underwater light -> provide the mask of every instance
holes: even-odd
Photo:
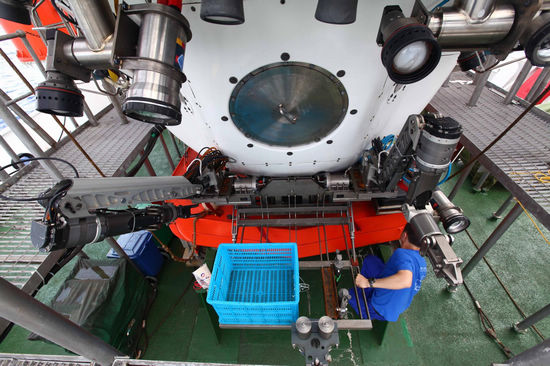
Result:
[[[524,46],[526,56],[531,63],[535,66],[545,67],[550,65],[550,12],[545,12],[538,16],[530,23],[529,27],[522,38],[521,44]]]
[[[390,78],[395,82],[399,84],[408,84],[416,82],[423,79],[432,72],[439,62],[441,55],[441,49],[431,30],[426,26],[419,23],[415,18],[406,18],[399,7],[395,6],[389,6],[384,9],[379,31],[377,42],[383,46],[381,56],[382,62],[386,69]]]
[[[316,8],[315,17],[318,20],[325,23],[334,24],[350,24],[356,21],[358,0],[319,0]]]
[[[226,25],[236,25],[244,23],[245,19],[244,17],[243,0],[203,0],[202,2],[200,14],[201,19],[210,23]]]
[[[432,197],[432,205],[438,214],[445,229],[450,234],[455,234],[463,231],[469,227],[470,221],[463,213],[461,209],[453,204],[445,194],[440,190],[434,190]]]

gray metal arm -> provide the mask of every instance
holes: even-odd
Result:
[[[76,218],[89,216],[89,211],[102,208],[108,208],[147,203],[172,199],[185,198],[200,194],[203,186],[190,183],[184,176],[173,176],[171,177],[124,177],[102,178],[76,178],[72,179],[73,184],[59,203],[59,208],[62,214],[69,218]]]

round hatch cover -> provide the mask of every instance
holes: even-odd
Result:
[[[317,66],[305,63],[295,62],[282,62],[268,65],[255,70],[244,77],[235,87],[230,98],[229,109],[233,122],[247,137],[270,145],[285,146],[295,146],[318,141],[327,135],[339,125],[346,114],[348,106],[348,97],[343,85],[336,77],[326,70]]]

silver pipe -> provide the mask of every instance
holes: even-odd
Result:
[[[6,182],[10,177],[10,175],[3,170],[1,171],[0,172],[0,179],[2,182]]]
[[[510,104],[516,95],[521,86],[525,80],[532,67],[531,61],[527,60],[526,60],[518,76],[510,89],[503,102],[505,104]]]
[[[92,126],[98,126],[99,124],[98,119],[97,121],[96,117],[89,107],[85,100],[83,102],[84,113],[85,113],[88,119],[88,120]],[[76,124],[76,120],[74,123]],[[74,122],[74,117],[73,120]]]
[[[88,43],[89,47],[94,51],[101,51],[113,35],[115,27],[115,17],[107,0],[69,0],[69,4],[81,30]]]
[[[463,0],[458,3],[457,7],[462,10],[468,15],[471,20],[476,21],[482,21],[488,17],[491,13],[494,7],[495,0]]]
[[[10,105],[10,109],[19,117],[41,137],[48,145],[53,146],[57,143],[46,131],[41,128],[39,124],[26,113],[20,106],[15,103]],[[7,104],[14,101],[0,88],[0,102]]]
[[[114,109],[118,116],[120,120],[121,124],[125,124],[129,123],[129,122],[126,116],[123,112],[122,107],[122,105],[118,97],[118,96],[108,94],[107,96],[110,100],[112,104]],[[116,88],[104,80],[103,79],[102,84],[103,86],[107,92],[116,92]],[[104,93],[101,94],[105,95]]]
[[[546,87],[550,78],[550,67],[546,67],[544,68],[543,68],[540,74],[537,78],[531,89],[526,97],[527,102],[531,102],[541,94]]]
[[[93,69],[105,69],[113,67],[111,63],[114,44],[112,39],[106,42],[103,48],[99,51],[94,51],[89,48],[87,41],[83,38],[77,38],[70,42],[66,43],[63,50],[66,57],[74,60],[74,62],[81,65],[85,65],[86,68]]]
[[[0,317],[19,325],[79,355],[105,366],[111,365],[116,357],[125,356],[121,352],[45,305],[2,278],[0,278]]]
[[[35,157],[45,157],[44,153],[38,145],[29,134],[26,130],[19,122],[5,104],[0,102],[0,116],[4,121],[5,123]],[[39,162],[54,181],[58,181],[64,179],[63,175],[59,171],[51,161],[47,160],[40,160]]]
[[[1,136],[0,137],[0,147],[2,147],[14,162],[20,162],[20,160],[17,154],[9,145],[5,139]]]
[[[473,22],[466,13],[452,8],[444,8],[432,16],[427,25],[437,38],[441,47],[449,49],[458,48],[468,48],[490,44],[498,42],[504,39],[510,31],[514,23],[515,15],[514,8],[510,5],[498,5],[486,20],[482,22]]]

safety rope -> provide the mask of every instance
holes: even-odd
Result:
[[[508,359],[514,356],[513,352],[497,337],[496,331],[492,323],[481,307],[480,303],[476,299],[465,282],[463,284],[475,306],[476,310],[478,313],[481,325],[484,330],[484,333],[492,339],[496,343]]]

